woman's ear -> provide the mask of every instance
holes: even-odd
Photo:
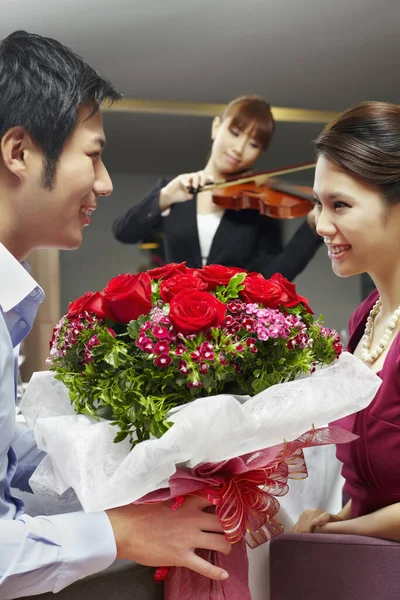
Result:
[[[215,116],[212,123],[211,139],[214,140],[215,140],[217,134],[221,124],[221,120],[219,116]]]
[[[0,151],[2,160],[6,168],[13,174],[18,177],[22,177],[27,167],[26,161],[27,159],[27,154],[34,150],[34,145],[30,136],[24,128],[20,127],[13,127],[6,132],[1,139],[0,144]]]

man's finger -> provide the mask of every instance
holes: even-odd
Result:
[[[230,576],[225,570],[210,563],[200,557],[193,552],[188,559],[184,566],[200,574],[213,580],[225,580]]]
[[[212,533],[205,533],[205,532],[196,537],[196,547],[200,549],[211,550],[221,553],[225,555],[229,554],[231,550],[231,545],[228,541],[223,535]]]
[[[223,528],[220,521],[214,514],[204,513],[201,517],[200,528],[201,526],[202,531],[208,532],[223,533]]]

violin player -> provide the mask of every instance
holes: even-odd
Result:
[[[115,220],[112,227],[115,238],[122,243],[131,244],[139,243],[154,232],[162,232],[165,254],[167,262],[186,262],[188,267],[198,268],[206,264],[219,264],[260,272],[267,278],[278,271],[291,281],[303,270],[314,255],[321,242],[315,231],[312,211],[308,205],[305,212],[307,219],[301,224],[287,244],[283,246],[281,220],[267,216],[260,211],[249,208],[242,209],[224,208],[215,202],[212,191],[203,187],[222,180],[230,180],[239,174],[247,173],[261,154],[267,150],[275,131],[275,123],[268,103],[258,96],[250,95],[237,98],[228,104],[222,115],[213,119],[211,132],[212,144],[210,155],[204,170],[193,173],[177,175],[173,180],[162,178],[148,194]]]

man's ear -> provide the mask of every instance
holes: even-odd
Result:
[[[215,140],[217,134],[221,124],[221,120],[219,116],[215,116],[212,123],[211,139],[214,140]]]
[[[13,127],[6,132],[1,139],[0,144],[0,149],[1,157],[6,168],[13,174],[19,178],[23,177],[27,167],[27,162],[35,149],[32,139],[25,129],[21,127]]]

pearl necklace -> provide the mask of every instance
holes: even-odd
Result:
[[[376,346],[374,350],[370,352],[370,340],[373,328],[374,321],[381,308],[381,299],[378,298],[371,310],[366,322],[365,331],[361,341],[361,357],[364,362],[369,363],[374,363],[384,350],[389,342],[397,325],[397,323],[400,317],[400,306],[396,309],[390,318],[381,340]]]

